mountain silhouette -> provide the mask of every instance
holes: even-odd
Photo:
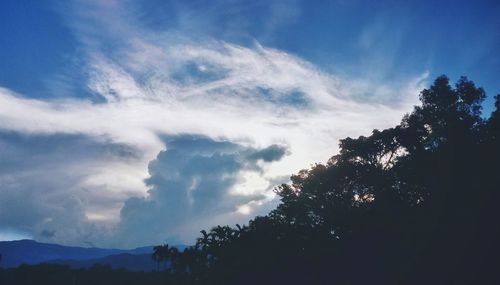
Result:
[[[15,241],[0,241],[0,252],[2,255],[1,267],[8,268],[16,267],[22,264],[26,264],[55,263],[68,265],[73,268],[86,268],[96,264],[108,265],[114,268],[123,268],[135,271],[146,271],[155,268],[155,264],[151,258],[152,246],[146,246],[133,249],[116,249],[76,247],[54,244],[42,243],[31,240],[19,240]],[[181,245],[180,248],[186,247]]]

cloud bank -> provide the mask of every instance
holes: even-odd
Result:
[[[146,244],[152,237],[156,240],[164,239],[181,242],[189,235],[193,241],[199,229],[210,223],[243,220],[253,204],[263,203],[272,199],[267,192],[272,186],[265,178],[255,174],[263,171],[264,164],[280,160],[286,154],[286,150],[283,146],[273,145],[263,149],[256,149],[239,145],[231,142],[215,141],[209,138],[189,135],[182,135],[166,139],[167,149],[160,152],[155,160],[151,161],[148,168],[150,177],[145,181],[149,188],[147,196],[143,198],[135,197],[128,199],[121,211],[121,218],[118,228],[128,244]],[[253,193],[237,187],[245,183],[256,187]],[[127,235],[132,231],[143,231],[148,235]]]
[[[347,80],[325,72],[297,56],[255,43],[245,46],[212,38],[192,38],[173,30],[159,32],[142,24],[135,11],[114,1],[75,1],[61,8],[81,45],[82,78],[90,95],[86,97],[61,94],[55,99],[37,99],[29,94],[18,94],[6,88],[0,88],[0,155],[7,158],[1,163],[0,228],[17,228],[39,240],[81,245],[89,242],[101,246],[130,247],[167,241],[191,243],[199,230],[220,223],[244,222],[256,214],[263,214],[275,204],[272,187],[286,181],[286,177],[313,163],[324,161],[336,152],[338,139],[368,133],[371,129],[388,127],[398,122],[403,114],[410,110],[425,82],[426,74],[416,76],[394,89],[356,80]]]

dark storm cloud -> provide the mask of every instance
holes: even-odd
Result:
[[[94,225],[87,220],[85,213],[87,206],[105,198],[99,194],[99,189],[86,189],[84,182],[89,176],[93,166],[99,165],[98,161],[110,161],[115,160],[124,161],[136,159],[136,153],[134,149],[123,145],[97,141],[87,136],[62,134],[48,135],[30,135],[0,131],[0,230],[10,228],[29,233],[33,238],[44,241],[78,244],[85,238],[96,234]]]
[[[215,222],[218,215],[234,213],[238,206],[253,201],[264,200],[264,196],[259,194],[239,195],[230,194],[230,190],[241,180],[241,171],[245,170],[254,171],[260,168],[256,163],[260,160],[267,162],[280,160],[286,154],[286,150],[283,146],[272,145],[263,149],[252,148],[225,141],[217,141],[201,136],[182,135],[164,139],[166,143],[166,150],[160,152],[155,160],[151,161],[149,165],[150,177],[145,181],[150,188],[147,198],[134,197],[127,200],[121,212],[121,222],[119,226],[119,235],[128,238],[127,243],[134,244],[147,244],[164,240],[186,239],[181,229],[192,223],[196,224],[201,220]],[[199,229],[192,229],[191,235],[196,234]],[[210,227],[214,224],[204,224],[203,227]]]
[[[0,162],[0,171],[6,171],[15,169],[22,169],[35,167],[43,164],[47,164],[49,155],[52,159],[57,158],[57,164],[71,162],[77,160],[85,160],[89,153],[99,154],[104,157],[111,157],[134,158],[136,154],[133,148],[123,145],[112,143],[102,142],[98,142],[84,135],[57,134],[51,135],[29,135],[12,132],[4,132],[0,131],[0,151],[2,154],[2,159]],[[18,159],[23,156],[27,159]]]
[[[286,149],[280,146],[276,145],[272,145],[268,147],[257,151],[253,153],[249,156],[249,158],[257,160],[262,160],[266,162],[276,161],[281,159],[286,153]]]

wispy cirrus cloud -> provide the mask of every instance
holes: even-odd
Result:
[[[57,193],[41,207],[35,201],[29,206],[38,211],[32,219],[15,219],[37,239],[80,245],[88,241],[98,245],[129,246],[160,242],[167,238],[190,242],[199,229],[221,223],[232,223],[266,211],[273,203],[272,187],[291,174],[313,163],[326,160],[337,151],[338,138],[365,134],[374,128],[383,128],[397,123],[416,101],[418,92],[425,82],[426,74],[417,75],[395,89],[353,79],[347,80],[325,72],[299,57],[255,43],[244,46],[212,38],[199,39],[179,34],[178,30],[159,32],[142,25],[137,12],[115,1],[75,1],[62,9],[66,13],[66,20],[81,42],[84,79],[88,90],[100,99],[64,97],[50,100],[34,99],[17,94],[5,88],[0,89],[0,130],[28,136],[34,143],[44,137],[73,136],[79,141],[93,142],[77,148],[88,155],[82,161],[71,148],[72,142],[47,153],[34,172],[30,167],[19,167],[15,175],[32,175],[27,179],[15,179],[12,192],[23,193],[37,187],[46,194]],[[197,149],[189,149],[189,140],[165,140],[165,138],[191,134],[202,139]],[[47,208],[72,209],[75,215],[55,223],[58,212]],[[35,187],[33,182],[48,173],[54,177]],[[178,217],[158,224],[153,218],[159,215]],[[168,187],[154,179],[166,176],[171,183]],[[20,149],[19,159],[28,159],[30,151]],[[88,147],[93,145],[118,146],[119,152],[111,148]],[[64,170],[52,171],[47,165],[58,165]],[[168,172],[180,170],[179,177],[170,177]],[[257,156],[262,157],[249,164],[245,161]],[[393,100],[376,100],[381,94]],[[60,153],[68,152],[69,159],[63,159]],[[164,154],[180,154],[174,159]],[[5,145],[17,144],[6,139]],[[177,167],[179,163],[188,163],[183,168]],[[51,183],[66,180],[69,184]],[[207,168],[213,169],[208,179]],[[225,148],[228,144],[233,148],[228,152]],[[365,94],[375,89],[375,95]]]

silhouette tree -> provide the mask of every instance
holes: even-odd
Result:
[[[157,263],[157,271],[161,270],[160,269],[160,264],[163,262],[167,261],[171,255],[171,249],[168,244],[164,244],[166,245],[160,245],[153,247],[153,252],[152,257]]]

